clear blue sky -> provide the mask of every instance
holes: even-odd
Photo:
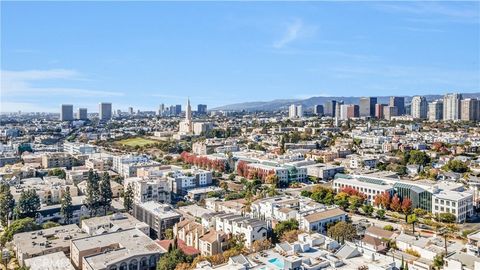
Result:
[[[156,109],[160,103],[184,105],[187,97],[191,98],[192,104],[205,103],[210,107],[239,102],[332,95],[339,96],[441,94],[451,91],[466,92],[480,92],[480,2],[305,2],[301,3],[269,2],[176,2],[9,2],[1,1],[1,111],[58,111],[62,102],[96,111],[98,102],[111,101],[115,109]]]

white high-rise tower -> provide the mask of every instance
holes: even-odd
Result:
[[[180,133],[188,134],[193,133],[193,128],[192,113],[191,108],[190,101],[191,100],[187,99],[187,103],[185,113],[185,120],[181,122],[180,123],[179,129]]]

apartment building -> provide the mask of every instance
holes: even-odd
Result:
[[[170,172],[167,177],[170,182],[170,187],[173,193],[177,195],[182,195],[182,196],[187,194],[189,189],[192,189],[198,187],[203,187],[211,185],[212,181],[212,174],[210,171],[198,169],[192,169],[188,170],[179,170]]]
[[[344,211],[336,207],[334,208],[318,210],[312,210],[311,212],[305,213],[299,217],[299,229],[307,232],[311,232],[326,233],[328,224],[330,224],[341,221],[345,221],[348,215]]]
[[[66,254],[70,254],[70,240],[88,236],[77,225],[73,224],[69,225],[61,226],[30,232],[18,233],[13,236],[13,245],[17,260],[21,266],[24,265],[24,261],[27,259],[52,253],[61,252]]]
[[[133,209],[133,213],[134,217],[143,222],[149,225],[150,229],[150,234],[153,239],[163,239],[165,236],[165,229],[173,228],[176,223],[180,221],[181,215],[173,210],[170,205],[166,204],[162,204],[154,201],[149,201],[143,203],[135,204]]]
[[[69,169],[74,166],[75,166],[75,158],[71,155],[67,153],[61,152],[53,152],[51,153],[45,153],[42,157],[42,167],[46,169],[51,168],[55,168],[64,167]]]
[[[88,270],[121,269],[142,269],[155,270],[157,262],[163,252],[160,246],[141,231],[135,228],[116,232],[86,237],[75,239],[70,242],[70,249],[71,253],[70,257],[73,265],[78,269]]]
[[[64,141],[63,148],[64,152],[71,154],[92,154],[96,152],[96,147],[92,145],[83,143],[79,143],[71,142],[66,141],[65,143]]]
[[[133,190],[134,198],[134,203],[141,203],[149,201],[154,201],[162,203],[171,203],[171,187],[170,183],[167,178],[153,177],[150,178],[146,177],[131,177],[124,180],[124,190],[126,190],[130,184]]]
[[[432,195],[432,214],[451,213],[455,215],[457,219],[456,222],[461,223],[465,222],[467,218],[473,215],[473,193],[466,191],[462,192],[456,191],[448,191],[448,192],[435,189]]]
[[[135,228],[141,231],[146,235],[149,236],[150,232],[150,227],[145,223],[138,220],[129,214],[127,213],[116,213],[111,215],[105,216],[95,217],[81,220],[81,229],[86,233],[91,236],[97,235]]]

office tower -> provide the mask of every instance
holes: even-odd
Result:
[[[390,121],[393,116],[398,116],[398,108],[394,106],[392,106],[388,105],[390,106],[385,106],[384,109],[383,114],[385,119]]]
[[[335,108],[335,117],[340,116],[340,113],[341,105],[345,104],[344,103],[344,101],[338,101]]]
[[[169,106],[169,114],[170,116],[174,116],[176,112],[176,107],[174,105],[170,105],[172,106]]]
[[[443,119],[443,101],[441,100],[437,100],[430,103],[429,102],[428,116],[428,120],[431,121],[439,121]]]
[[[303,116],[303,107],[302,105],[298,105],[297,108],[297,116],[298,118],[302,118]]]
[[[163,103],[159,105],[159,109],[158,110],[157,115],[162,116],[164,113],[165,109],[165,105]]]
[[[197,107],[197,113],[203,115],[207,113],[207,105],[203,104],[198,104]]]
[[[453,93],[451,94],[447,94],[444,96],[443,103],[443,119],[444,121],[453,120],[451,121],[459,120],[461,115],[461,105],[462,95],[457,93]]]
[[[73,119],[73,105],[66,104],[62,104],[61,106],[61,110],[60,119],[62,121],[72,121]]]
[[[375,103],[375,117],[379,119],[383,119],[384,117],[384,113],[383,115],[384,109],[384,107],[388,105],[384,104],[377,103],[376,105]]]
[[[176,104],[178,105],[175,105],[175,115],[181,115],[182,111],[182,106],[180,104]]]
[[[324,113],[324,109],[322,105],[315,105],[314,108],[314,114],[319,115],[317,116],[322,116]]]
[[[478,106],[478,100],[474,98],[469,98],[461,100],[461,120],[468,121],[473,121],[480,120],[477,118],[479,109]]]
[[[359,108],[360,112],[360,117],[374,117],[375,115],[375,106],[377,103],[377,98],[375,97],[364,97],[360,99],[360,104]]]
[[[398,108],[397,109],[397,115],[404,115],[405,113],[405,98],[403,97],[398,97],[392,96],[391,98],[390,96],[390,101],[389,106]]]
[[[188,134],[193,132],[193,128],[192,115],[191,107],[189,99],[187,99],[186,109],[185,114],[185,120],[180,122],[180,133],[188,133]]]
[[[324,114],[327,116],[335,117],[336,106],[337,102],[335,100],[331,100],[326,102],[325,101],[324,108]]]
[[[358,118],[360,115],[360,109],[359,105],[351,104],[347,106],[347,118]]]
[[[80,108],[78,109],[78,113],[77,115],[79,120],[86,120],[88,119],[87,108]]]
[[[112,103],[99,103],[99,119],[103,121],[106,121],[111,119],[112,117]]]
[[[129,114],[131,115],[135,114],[134,113],[133,107],[129,107],[128,110]]]
[[[415,96],[412,98],[411,107],[411,114],[414,119],[425,119],[427,118],[428,104],[426,98],[422,96]]]

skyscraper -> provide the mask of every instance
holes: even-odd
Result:
[[[207,105],[203,104],[198,104],[197,107],[197,113],[203,115],[207,113]]]
[[[160,116],[162,116],[164,113],[165,109],[165,105],[163,103],[159,105],[158,113],[156,113]]]
[[[193,128],[192,113],[191,108],[190,101],[188,98],[187,101],[185,115],[185,120],[181,122],[180,123],[180,133],[184,133],[189,134],[193,132]]]
[[[364,97],[360,99],[360,103],[359,108],[360,117],[374,117],[375,115],[375,106],[377,103],[377,98],[375,97]]]
[[[335,112],[334,116],[337,117],[341,116],[340,115],[341,106],[344,104],[344,101],[338,101],[335,107]]]
[[[61,107],[60,120],[63,121],[72,121],[73,119],[73,105],[67,104],[62,104]]]
[[[289,118],[293,119],[295,118],[299,118],[303,117],[303,109],[302,105],[297,105],[293,104],[289,106]]]
[[[129,107],[128,110],[129,114],[131,115],[135,114],[134,113],[133,107]]]
[[[330,101],[325,102],[324,107],[324,113],[327,117],[328,116],[334,117],[335,115],[336,107],[336,103],[338,103],[334,100],[330,100]]]
[[[384,104],[377,103],[375,106],[375,117],[379,119],[383,119],[384,115],[384,107],[388,105]]]
[[[385,106],[384,109],[383,114],[385,119],[390,121],[393,116],[398,116],[398,108],[394,106],[388,105],[390,106]]]
[[[87,108],[79,108],[78,111],[77,118],[80,120],[86,120],[88,119]]]
[[[443,101],[441,100],[437,100],[430,103],[429,102],[428,116],[428,120],[431,121],[439,121],[443,119]]]
[[[457,93],[453,93],[451,94],[447,94],[444,96],[443,103],[443,117],[444,121],[453,120],[451,121],[459,120],[461,115],[461,105],[462,95]]]
[[[411,114],[414,119],[425,119],[427,118],[428,104],[426,98],[422,96],[415,96],[412,98],[411,107]]]
[[[392,96],[390,99],[389,106],[393,106],[397,108],[397,115],[404,115],[405,113],[405,99],[404,97],[400,97]]]
[[[99,119],[103,121],[106,121],[111,119],[112,117],[112,103],[99,103]]]
[[[324,113],[324,109],[322,105],[315,105],[314,108],[314,113],[319,116],[322,116]]]
[[[182,106],[180,104],[176,104],[178,105],[175,105],[175,115],[177,116],[181,114],[182,112]]]
[[[461,120],[468,121],[473,121],[480,120],[476,117],[478,117],[478,112],[479,108],[478,107],[479,103],[477,99],[473,98],[469,98],[461,100]]]

